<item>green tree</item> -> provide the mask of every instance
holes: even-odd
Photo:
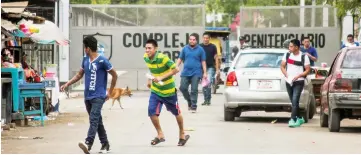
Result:
[[[327,0],[327,3],[337,8],[338,9],[337,14],[338,17],[342,17],[346,16],[348,11],[352,12],[351,13],[351,14],[360,16],[361,10],[361,1],[359,0]]]

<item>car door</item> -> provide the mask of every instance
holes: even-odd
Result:
[[[320,110],[324,110],[328,108],[328,98],[329,84],[332,79],[333,74],[334,76],[334,71],[335,71],[337,67],[337,63],[340,56],[342,52],[339,52],[336,56],[331,66],[330,67],[330,68],[327,78],[326,78],[324,83],[321,88],[321,107],[322,109]]]

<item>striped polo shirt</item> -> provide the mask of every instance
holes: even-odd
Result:
[[[176,68],[176,66],[174,62],[167,56],[158,51],[152,60],[151,61],[146,53],[144,55],[144,59],[148,68],[149,68],[151,74],[155,77],[159,77],[164,75],[171,71],[171,70]],[[173,96],[175,93],[175,80],[173,76],[168,77],[162,80],[164,84],[162,86],[158,83],[152,82],[151,89],[151,91],[162,97],[166,97]]]

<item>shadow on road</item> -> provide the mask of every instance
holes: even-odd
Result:
[[[237,117],[234,122],[239,123],[272,123],[283,124],[287,124],[289,120],[289,117],[279,117],[261,116],[240,116],[242,117]],[[353,124],[348,123],[350,122],[345,122],[347,123],[341,125],[341,128],[339,134],[360,134],[361,132],[361,126],[360,126]],[[316,128],[325,129],[325,132],[329,132],[327,128],[322,128],[318,126],[318,119],[311,119],[307,125],[312,125],[309,127]]]
[[[351,133],[355,133],[360,134],[361,132],[361,127],[343,127],[341,126],[340,132],[341,134],[344,133],[350,134]]]
[[[261,116],[243,116],[236,118],[235,122],[250,123],[273,123],[271,122],[276,123],[288,123],[289,119],[288,117],[277,117]],[[277,122],[274,122],[275,121]]]

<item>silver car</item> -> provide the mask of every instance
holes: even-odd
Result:
[[[291,103],[287,91],[285,83],[285,79],[280,69],[282,59],[289,50],[283,49],[277,49],[264,48],[260,49],[247,49],[240,52],[233,61],[231,67],[225,68],[223,71],[227,73],[227,80],[225,81],[224,98],[224,121],[234,121],[235,117],[239,117],[242,112],[249,111],[283,112],[291,112]],[[310,77],[307,77],[305,81],[305,85],[301,95],[300,102],[301,114],[304,118],[307,123],[308,119],[313,117],[314,113],[310,113],[311,108],[315,107],[315,102]]]

